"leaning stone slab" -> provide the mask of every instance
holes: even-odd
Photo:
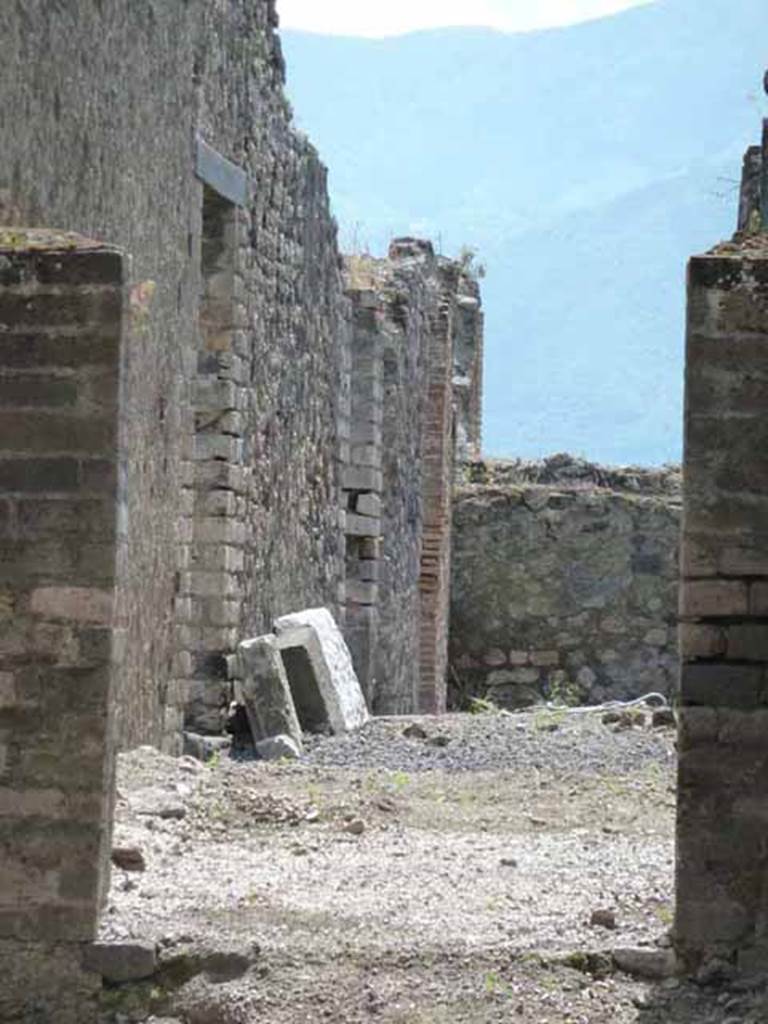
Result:
[[[302,747],[302,736],[300,724],[277,639],[271,634],[240,642],[237,649],[238,675],[235,698],[245,706],[249,724],[255,743],[279,735],[288,735],[301,753]]]
[[[315,608],[280,617],[274,625],[278,643],[283,658],[292,694],[302,725],[310,731],[322,731],[325,727],[334,733],[344,733],[361,727],[368,719],[368,710],[346,643],[330,612],[324,608]]]
[[[154,943],[142,942],[111,943],[106,942],[94,942],[83,949],[83,965],[86,970],[99,974],[108,982],[117,983],[141,980],[152,976],[157,968],[157,955]]]

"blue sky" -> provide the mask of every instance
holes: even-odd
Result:
[[[422,29],[462,25],[486,26],[509,32],[526,31],[573,23],[605,16],[654,0],[474,0],[470,5],[464,0],[389,0],[384,4],[367,0],[277,0],[282,27],[336,35],[378,36],[395,35]]]

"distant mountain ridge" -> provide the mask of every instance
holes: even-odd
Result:
[[[531,457],[567,450],[606,462],[658,463],[680,458],[685,259],[733,232],[741,154],[757,138],[764,105],[760,85],[768,43],[768,4],[761,0],[660,0],[612,17],[566,28],[511,36],[482,29],[445,29],[377,41],[283,32],[290,92],[298,123],[314,140],[330,170],[330,187],[345,246],[381,252],[392,234],[417,233],[432,237],[448,255],[473,245],[489,271],[483,287],[487,321],[484,447],[488,454]]]

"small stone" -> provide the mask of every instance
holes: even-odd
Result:
[[[206,762],[215,756],[229,750],[233,744],[230,736],[208,736],[185,731],[183,735],[183,744],[184,756],[178,764],[181,769],[187,771],[191,770],[187,759],[192,760],[198,767],[200,762]]]
[[[518,862],[516,858],[512,857],[502,857],[500,860],[500,865],[504,867],[508,867],[515,868],[518,866]]]
[[[653,728],[659,728],[674,727],[676,723],[673,710],[669,708],[661,708],[654,710],[652,717],[652,724]]]
[[[604,928],[610,930],[615,930],[617,926],[616,918],[614,910],[607,908],[593,910],[590,917],[590,925]]]
[[[450,742],[450,738],[443,734],[436,734],[428,739],[429,745],[440,748],[446,747]]]
[[[159,818],[168,820],[173,819],[180,820],[186,816],[186,809],[182,802],[164,790],[154,787],[138,791],[128,799],[136,815],[146,818]]]
[[[283,759],[297,760],[300,756],[300,752],[293,740],[289,736],[282,734],[259,741],[255,745],[255,750],[257,754],[262,760],[273,761]]]
[[[482,659],[484,664],[491,668],[498,668],[504,666],[507,660],[505,652],[497,648],[494,648],[485,653]]]
[[[644,638],[644,643],[645,643],[651,646],[662,647],[667,644],[668,636],[667,630],[664,628],[657,628],[649,631]]]
[[[416,723],[411,723],[403,729],[402,734],[405,738],[412,739],[418,739],[423,740],[427,739],[427,733],[421,726]]]
[[[131,871],[142,872],[146,870],[146,864],[144,856],[140,848],[136,846],[119,846],[112,849],[111,859],[114,865],[126,871]]]
[[[353,835],[361,835],[365,830],[366,826],[364,821],[358,817],[348,822],[343,826],[344,831]]]
[[[583,666],[579,671],[576,678],[579,685],[586,689],[590,688],[596,681],[597,677],[593,670],[587,666]]]
[[[157,956],[155,944],[147,942],[114,943],[96,942],[83,947],[83,965],[86,971],[100,974],[107,982],[116,983],[141,980],[153,976],[157,966]]]
[[[617,968],[627,974],[642,978],[654,980],[662,980],[670,977],[675,973],[676,961],[674,953],[670,950],[647,948],[619,948],[613,951],[613,958]]]

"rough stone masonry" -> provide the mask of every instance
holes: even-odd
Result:
[[[487,461],[469,464],[454,500],[450,637],[452,699],[455,706],[465,706],[471,697],[485,698],[502,707],[517,708],[548,700],[558,703],[589,703],[632,698],[651,692],[672,693],[678,679],[677,623],[678,547],[681,499],[679,470],[609,469],[561,454],[538,462]]]
[[[86,995],[100,985],[87,951],[107,877],[114,748],[150,743],[178,753],[184,732],[219,733],[239,641],[268,633],[277,619],[305,608],[325,608],[346,631],[369,702],[376,710],[444,709],[450,512],[455,447],[464,454],[479,440],[479,369],[483,341],[478,289],[462,264],[436,257],[428,243],[403,239],[394,246],[381,283],[362,289],[343,273],[322,165],[312,147],[291,126],[274,0],[189,0],[186,4],[34,0],[0,7],[0,226],[4,264],[0,284],[0,573],[0,1018],[85,1024],[96,1011]]]

